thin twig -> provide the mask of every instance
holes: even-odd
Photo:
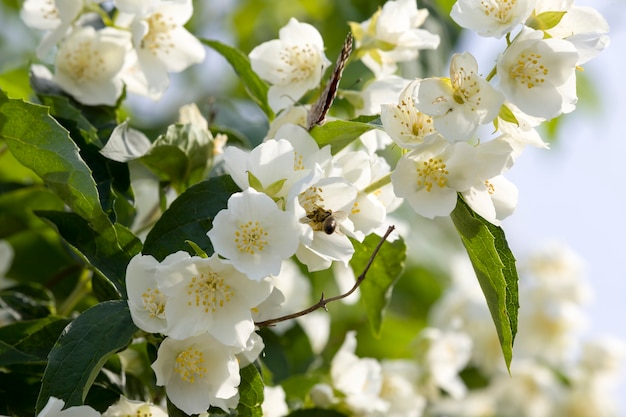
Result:
[[[323,292],[319,301],[313,305],[301,311],[272,319],[254,323],[258,327],[264,327],[273,325],[277,323],[303,316],[312,312],[320,308],[324,308],[327,312],[327,304],[347,297],[353,293],[360,286],[373,262],[375,257],[385,241],[395,228],[394,226],[389,226],[386,232],[383,236],[372,253],[366,266],[363,271],[358,277],[354,285],[350,290],[343,294],[328,298],[325,297]]]

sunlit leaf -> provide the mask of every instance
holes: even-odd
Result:
[[[318,125],[311,129],[310,133],[321,148],[326,145],[331,145],[331,153],[335,154],[347,146],[363,134],[377,127],[369,124],[358,122],[339,120],[333,120],[322,125]]]
[[[264,398],[263,391],[264,385],[260,373],[253,363],[240,370],[241,382],[239,388],[240,399],[237,408],[237,415],[240,417],[262,417],[263,413],[261,407]]]
[[[502,229],[488,222],[477,214],[459,197],[456,208],[452,213],[451,217],[466,249],[483,292],[498,334],[506,365],[510,368],[513,352],[513,344],[517,329],[519,303],[518,298],[518,277],[514,257],[510,250]]]
[[[177,251],[186,251],[193,255],[195,251],[186,243],[189,239],[194,242],[210,256],[213,252],[213,247],[206,233],[211,229],[213,219],[218,212],[227,207],[228,198],[239,189],[229,176],[219,176],[199,183],[189,188],[174,201],[154,226],[146,238],[144,245],[143,253],[152,255],[159,260],[163,260],[168,255]]]
[[[394,284],[403,271],[406,257],[406,248],[404,240],[400,238],[392,242],[384,242],[373,261],[360,287],[361,293],[372,331],[376,335],[380,334],[384,311],[389,302]],[[356,277],[363,272],[381,238],[373,233],[365,238],[362,243],[354,242],[355,252],[350,263]]]
[[[227,45],[215,40],[200,39],[203,43],[222,55],[230,64],[238,75],[246,90],[252,99],[272,121],[274,115],[273,111],[269,106],[267,97],[268,85],[252,70],[248,56],[241,51],[233,47]]]

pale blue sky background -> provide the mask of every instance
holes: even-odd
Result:
[[[519,188],[519,203],[516,212],[502,224],[513,251],[520,260],[536,247],[555,240],[565,243],[586,261],[586,276],[594,292],[592,301],[587,307],[591,323],[584,334],[584,338],[609,334],[626,340],[626,174],[624,170],[626,151],[626,87],[623,63],[626,59],[626,0],[577,0],[576,5],[593,6],[609,20],[611,44],[599,57],[585,65],[585,70],[593,81],[603,106],[592,113],[582,109],[568,118],[556,144],[548,151],[529,147],[506,176]],[[616,393],[620,399],[620,417],[626,417],[626,365],[622,370],[621,385]],[[477,44],[484,45],[484,39],[474,38],[466,43],[467,48],[479,58],[482,52],[471,49]]]

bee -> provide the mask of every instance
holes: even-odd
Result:
[[[316,206],[312,212],[307,213],[307,216],[300,219],[300,222],[304,224],[309,224],[314,231],[322,231],[331,236],[334,232],[341,233],[338,228],[343,220],[347,218],[347,212],[327,210],[323,208]]]

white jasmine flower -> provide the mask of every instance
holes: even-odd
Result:
[[[6,274],[9,270],[12,264],[14,257],[14,251],[12,246],[8,242],[4,240],[0,240],[0,282],[4,283],[6,279]],[[0,289],[4,287],[4,285],[0,285]]]
[[[490,391],[496,401],[496,415],[508,417],[547,417],[561,414],[555,413],[564,396],[564,390],[554,371],[534,361],[520,358],[512,362],[510,375],[506,373],[502,373],[491,380]]]
[[[282,417],[287,415],[289,411],[286,401],[286,395],[284,389],[280,385],[276,386],[266,386],[264,388],[264,400],[261,406],[263,417]]]
[[[457,0],[452,9],[450,15],[454,21],[462,27],[475,31],[482,36],[500,38],[504,35],[510,32],[518,25],[525,21],[531,14],[537,0],[486,0],[482,1],[470,0]]]
[[[165,310],[167,299],[164,293],[160,290],[157,278],[158,270],[161,265],[156,259],[149,255],[144,255],[138,254],[131,259],[127,267],[126,274],[126,283],[128,295],[128,302],[131,316],[135,325],[146,332],[153,333],[165,333],[167,326],[167,322]],[[167,256],[164,260],[162,264],[166,265],[185,257],[181,252]]]
[[[369,81],[360,93],[360,106],[356,106],[355,112],[356,116],[365,115],[376,115],[381,114],[381,105],[397,102],[399,97],[402,92],[411,81],[396,75],[389,75]]]
[[[308,132],[304,127],[293,124],[285,124],[276,131],[275,138],[280,140],[282,139],[287,140],[292,146],[294,151],[294,155],[293,165],[296,179],[302,177],[307,173],[319,166],[330,175],[331,171],[331,162],[332,158],[330,144],[320,148],[316,141]],[[290,183],[294,183],[294,180],[288,181]]]
[[[120,396],[120,399],[114,404],[109,407],[102,415],[102,417],[118,417],[139,416],[162,417],[168,417],[167,412],[160,407],[156,405],[142,401],[130,400],[123,396]]]
[[[97,31],[91,26],[74,29],[62,42],[55,60],[55,69],[54,80],[60,87],[71,95],[78,101],[87,105],[114,105],[122,93],[123,86],[121,71],[124,65],[130,39],[127,33],[111,28],[107,28]]]
[[[262,192],[275,199],[284,199],[293,185],[308,175],[311,170],[305,170],[302,164],[302,156],[297,155],[291,143],[285,139],[269,139],[248,152],[235,147],[226,148],[223,155],[226,169],[238,186],[244,190],[249,187],[260,188],[256,191]]]
[[[417,102],[416,107],[423,112],[433,117],[434,128],[450,141],[466,141],[472,137],[479,125],[491,122],[497,117],[504,100],[504,96],[484,79],[477,74],[478,66],[474,57],[466,51],[462,54],[454,54],[451,61],[449,79],[439,78],[430,78],[422,80],[417,87]]]
[[[49,31],[44,37],[37,49],[37,55],[40,59],[44,59],[52,47],[56,45],[67,33],[72,25],[79,16],[85,5],[85,2],[81,0],[25,0],[20,11],[20,16],[26,25],[32,28]]]
[[[432,116],[423,113],[417,109],[415,99],[413,95],[422,80],[416,80],[407,85],[400,95],[398,104],[381,104],[381,121],[384,129],[395,143],[402,148],[407,149],[414,149],[423,143],[424,139],[435,134],[436,132]]]
[[[355,233],[354,226],[349,217],[357,197],[358,190],[350,183],[339,177],[323,178],[311,185],[301,184],[302,190],[295,188],[288,199],[289,209],[300,221],[300,245],[296,253],[297,258],[308,267],[309,271],[327,269],[333,261],[340,261],[346,264],[351,259],[354,249],[347,235],[362,240],[364,237],[362,233]]]
[[[125,0],[116,0],[116,5],[121,12],[116,19],[116,24],[121,27],[127,27],[131,32],[135,55],[133,65],[124,73],[124,80],[129,90],[155,99],[159,98],[169,85],[169,72],[180,72],[192,65],[204,61],[206,52],[203,46],[184,26],[193,14],[193,5],[191,0],[174,1],[152,0],[133,1]]]
[[[422,417],[426,404],[426,398],[418,393],[416,383],[420,373],[418,365],[414,361],[401,359],[394,360],[385,360],[381,362],[383,381],[381,391],[381,398],[388,402],[390,406],[385,415],[389,417]]]
[[[538,2],[535,10],[535,14],[539,14],[543,12],[551,12],[562,11],[566,12],[561,19],[558,24],[551,28],[545,31],[552,38],[564,39],[573,43],[579,54],[579,59],[576,65],[582,65],[595,57],[609,45],[610,40],[607,34],[609,30],[609,26],[605,18],[596,10],[590,7],[581,7],[573,5],[574,1],[557,2],[544,0]]]
[[[421,370],[420,383],[425,395],[431,397],[437,398],[435,387],[441,388],[454,398],[462,398],[468,390],[459,375],[460,371],[464,369],[468,363],[471,356],[472,341],[468,335],[459,331],[445,331],[435,328],[427,328],[420,331],[417,357]]]
[[[469,189],[476,181],[476,147],[464,142],[449,144],[446,139],[438,135],[414,151],[402,156],[391,176],[395,194],[399,197],[404,198],[417,213],[425,217],[430,218],[449,215],[456,205],[457,192]]]
[[[84,405],[80,406],[73,406],[63,410],[65,403],[63,400],[54,397],[50,397],[45,407],[40,412],[36,417],[100,417],[101,414],[89,406]]]
[[[269,105],[275,111],[281,110],[300,99],[306,92],[319,86],[324,71],[330,64],[324,53],[324,45],[322,37],[316,28],[309,24],[300,22],[292,17],[287,25],[280,29],[279,38],[263,43],[252,50],[249,55],[252,68],[260,77],[271,84],[268,94]]]
[[[436,49],[440,41],[439,36],[424,29],[419,29],[428,16],[428,10],[417,8],[416,0],[395,0],[388,1],[369,19],[359,24],[351,22],[351,28],[355,38],[357,50],[363,51],[362,62],[378,77],[393,74],[397,69],[397,63],[417,59],[419,49]]]
[[[333,387],[345,396],[341,399],[351,411],[357,415],[372,413],[384,413],[388,411],[390,405],[380,397],[383,380],[380,362],[372,358],[360,358],[355,355],[357,341],[355,332],[351,331],[346,334],[344,342],[332,360],[330,373]]]
[[[523,112],[533,116],[550,119],[562,113],[570,112],[574,109],[576,101],[575,71],[578,60],[578,54],[573,44],[565,40],[550,38],[544,39],[543,32],[525,28],[498,59],[497,64],[497,71],[500,79],[499,86],[507,99],[513,103]]]
[[[239,400],[238,387],[240,382],[239,365],[235,354],[241,349],[225,346],[207,333],[203,333],[183,340],[167,338],[161,343],[157,353],[157,359],[152,365],[158,386],[165,386],[165,390],[170,401],[188,415],[204,412],[211,406],[219,407],[225,411],[236,407]]]
[[[228,201],[228,208],[220,211],[213,220],[213,227],[207,234],[211,240],[216,253],[228,259],[236,269],[246,274],[250,279],[258,281],[269,275],[277,275],[280,271],[282,261],[292,256],[298,247],[300,230],[296,220],[291,213],[285,212],[279,209],[271,198],[250,188],[242,192],[233,194]]]
[[[484,181],[483,183],[473,186],[468,190],[461,193],[465,202],[478,214],[488,221],[495,225],[500,225],[502,220],[509,216],[514,212],[518,202],[518,191],[515,184],[500,175]]]
[[[158,274],[159,290],[168,297],[165,310],[168,326],[165,334],[176,339],[182,339],[202,333],[207,332],[225,345],[244,348],[255,329],[250,310],[268,297],[271,291],[271,283],[267,280],[253,281],[215,254],[209,258],[190,256],[184,252],[177,252],[180,256],[175,262],[171,262],[161,268]]]
[[[245,367],[257,361],[265,346],[262,338],[256,333],[252,333],[250,337],[246,343],[244,349],[240,352],[236,354],[240,369]]]

